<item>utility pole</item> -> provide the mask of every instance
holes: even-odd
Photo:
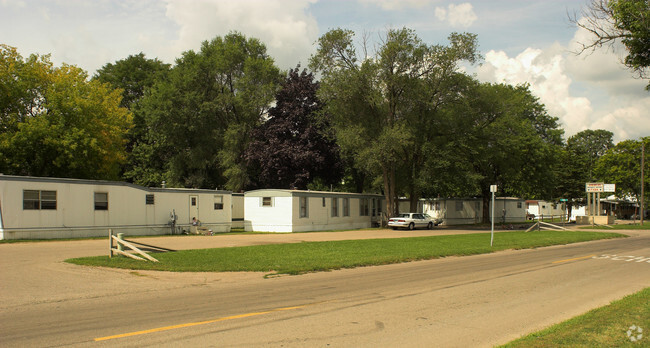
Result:
[[[645,198],[644,193],[644,157],[645,143],[643,137],[641,140],[642,144],[641,165],[641,190],[640,211],[640,221],[642,227],[644,223],[644,202]]]

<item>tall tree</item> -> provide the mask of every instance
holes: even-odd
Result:
[[[289,71],[288,76],[276,96],[276,105],[269,110],[268,118],[264,123],[252,130],[251,140],[245,153],[245,158],[250,169],[255,171],[253,186],[257,188],[283,188],[304,189],[316,179],[320,179],[324,185],[337,184],[342,174],[342,167],[338,147],[331,134],[327,117],[317,117],[323,106],[316,94],[319,84],[314,79],[313,74],[304,70],[299,73],[299,66]]]
[[[122,90],[122,99],[121,106],[129,109],[133,114],[133,122],[134,126],[130,129],[127,135],[128,140],[127,147],[128,159],[122,170],[124,172],[131,172],[135,170],[136,160],[133,150],[136,144],[145,142],[147,127],[142,110],[137,104],[144,96],[146,91],[152,87],[155,81],[164,79],[170,69],[170,65],[164,63],[157,59],[147,59],[143,53],[139,53],[113,63],[109,63],[98,69],[93,79],[104,83],[108,83],[115,88]],[[147,170],[141,167],[140,170]]]
[[[0,79],[10,98],[0,100],[0,114],[3,118],[0,134],[0,172],[19,175],[48,176],[96,179],[119,179],[119,167],[125,160],[125,134],[131,126],[132,119],[129,111],[119,106],[121,98],[119,91],[97,81],[89,81],[86,72],[74,66],[64,65],[55,69],[49,61],[49,56],[32,56],[24,61],[14,48],[2,46]]]
[[[633,197],[639,202],[643,199],[647,203],[650,190],[650,161],[644,160],[644,176],[643,181],[645,197],[641,197],[641,149],[642,143],[645,143],[645,152],[650,146],[650,137],[644,137],[640,141],[634,140],[625,140],[618,143],[604,154],[597,162],[595,168],[595,172],[598,178],[604,182],[616,184],[616,194],[620,197]],[[646,208],[649,205],[644,204]]]
[[[146,90],[153,86],[154,82],[170,70],[170,65],[162,62],[156,58],[148,60],[142,52],[136,55],[129,55],[126,59],[119,60],[114,63],[108,63],[98,69],[93,78],[103,83],[109,83],[115,88],[120,88],[123,96],[121,106],[127,108],[132,109],[132,105],[143,97]]]
[[[247,134],[253,127],[257,126],[268,109],[281,78],[279,70],[266,52],[265,46],[257,39],[246,37],[238,33],[232,33],[203,43],[199,52],[187,51],[179,58],[167,77],[157,81],[140,103],[141,111],[146,116],[147,140],[134,148],[137,164],[128,174],[136,182],[147,185],[156,185],[163,179],[173,186],[211,188],[225,186],[235,191],[242,189],[248,181],[242,155],[248,142]]]
[[[352,154],[356,167],[373,174],[381,175],[387,207],[386,212],[391,216],[397,212],[395,201],[399,190],[409,185],[415,176],[412,169],[422,164],[424,157],[421,153],[422,139],[416,138],[415,130],[431,130],[432,114],[446,94],[445,83],[456,71],[457,64],[464,59],[473,62],[477,59],[475,34],[451,34],[449,46],[430,46],[423,43],[411,29],[389,30],[374,55],[369,57],[364,44],[364,54],[360,56],[353,41],[354,34],[351,30],[334,29],[319,38],[317,53],[310,58],[310,68],[323,74],[323,80],[319,95],[326,102],[326,111],[332,115],[338,141],[344,152]]]
[[[584,130],[570,137],[569,138],[563,148],[560,157],[560,164],[557,169],[557,174],[558,180],[555,191],[555,197],[567,198],[569,215],[572,209],[572,206],[581,202],[585,201],[585,193],[584,188],[585,183],[596,181],[595,167],[598,160],[609,149],[613,147],[612,132],[604,130]]]
[[[464,108],[455,109],[459,114],[455,115],[455,144],[457,144],[456,161],[462,162],[454,166],[469,173],[462,175],[467,181],[466,186],[476,188],[483,199],[483,222],[489,221],[489,211],[490,185],[497,184],[502,195],[549,198],[556,182],[554,166],[561,148],[562,132],[556,118],[548,115],[544,107],[525,85],[515,87],[502,84],[478,84],[468,92]]]
[[[624,65],[639,77],[645,79],[649,79],[650,65],[650,2],[646,0],[592,0],[582,11],[579,18],[577,13],[569,17],[570,21],[589,32],[593,35],[593,41],[582,44],[580,53],[612,44],[620,40],[628,52],[624,60]],[[650,91],[650,82],[645,88]]]

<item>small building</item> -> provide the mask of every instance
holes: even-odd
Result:
[[[365,194],[313,191],[274,189],[263,189],[245,192],[244,202],[245,226],[245,231],[274,232],[296,232],[369,228],[380,223],[382,214],[383,196],[374,194]]]
[[[433,217],[443,219],[442,224],[447,225],[475,224],[482,222],[483,212],[483,202],[481,198],[437,198],[433,199],[421,199],[418,205],[418,212],[427,214]],[[526,220],[526,212],[523,199],[508,197],[497,197],[495,200],[495,223],[501,223],[520,222]],[[399,204],[400,213],[405,212],[401,209],[409,207],[408,202],[405,204]],[[492,203],[490,199],[490,208]]]
[[[560,220],[563,216],[566,217],[566,208],[565,204],[559,204],[551,202],[540,200],[526,200],[526,206],[527,216],[531,219],[539,219],[543,217],[551,219],[556,219]]]
[[[190,231],[193,218],[198,219],[203,227],[214,232],[230,232],[232,217],[231,191],[167,188],[147,188],[124,182],[0,175],[0,239],[40,239],[106,236],[109,229],[128,235],[162,235]]]

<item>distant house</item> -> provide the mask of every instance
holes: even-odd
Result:
[[[124,182],[0,175],[0,239],[37,239],[106,236],[109,229],[129,235],[160,235],[178,233],[183,230],[189,231],[193,218],[198,219],[202,226],[215,232],[225,232],[230,231],[232,220],[231,191],[165,188],[147,188]]]
[[[331,192],[273,189],[261,189],[263,190],[246,191],[244,200],[245,226],[245,231],[276,232],[295,232],[350,229],[368,228],[381,221],[383,196],[372,194],[362,194]]]
[[[482,198],[470,198],[466,199],[458,198],[442,198],[428,199],[424,198],[418,202],[418,212],[428,214],[433,217],[442,218],[444,225],[473,224],[482,222],[483,213]],[[523,199],[507,197],[499,197],[495,199],[495,207],[494,214],[496,223],[520,222],[526,220],[526,212]],[[400,200],[398,207],[400,213],[408,212],[410,206],[408,201],[404,200]]]
[[[554,217],[559,219],[562,216],[566,214],[566,210],[564,204],[559,204],[551,202],[540,200],[526,200],[526,207],[527,213],[530,218],[537,219],[541,218],[542,216],[550,218]]]

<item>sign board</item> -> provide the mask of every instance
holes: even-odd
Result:
[[[604,184],[604,192],[613,192],[617,191],[615,189],[616,184]]]
[[[586,183],[586,191],[587,193],[591,193],[604,192],[604,183]]]
[[[494,193],[497,192],[497,185],[490,185],[490,192]]]
[[[565,198],[559,200],[562,202],[566,202],[569,200],[567,199],[563,199]]]

